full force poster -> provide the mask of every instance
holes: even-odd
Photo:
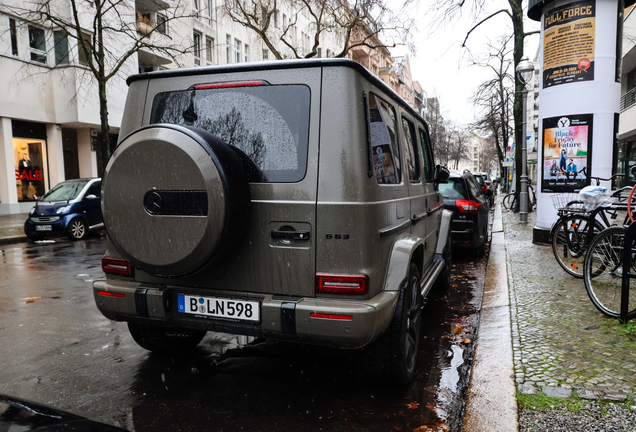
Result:
[[[588,178],[591,168],[592,131],[593,125],[593,114],[582,114],[547,118],[543,119],[543,147],[541,192],[575,192],[588,185]],[[585,167],[588,175],[580,172]]]
[[[544,16],[543,78],[543,88],[575,82],[594,80],[595,48],[595,0],[582,0],[548,11]]]

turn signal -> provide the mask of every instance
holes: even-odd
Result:
[[[464,213],[476,213],[480,211],[481,207],[481,203],[470,200],[456,200],[455,204],[459,211],[459,212]]]
[[[316,293],[330,294],[357,295],[363,295],[368,293],[369,278],[365,275],[347,275],[325,274],[316,274]]]
[[[133,277],[133,269],[130,263],[123,259],[121,259],[102,257],[102,270],[107,274],[111,275],[120,276]]]

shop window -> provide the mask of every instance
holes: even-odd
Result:
[[[53,32],[54,38],[55,65],[65,64],[69,64],[69,55],[68,40],[66,35],[63,31],[59,30]]]
[[[15,19],[11,18],[9,20],[10,31],[11,49],[11,51],[13,56],[18,56],[17,30],[16,23]]]
[[[29,34],[30,56],[31,60],[40,63],[46,64],[47,62],[46,50],[45,33],[44,29],[35,26],[29,25],[28,30],[29,30]]]
[[[36,139],[14,138],[13,140],[16,184],[17,189],[18,201],[34,201],[40,198],[45,192],[45,180],[46,176],[45,171],[45,141]]]

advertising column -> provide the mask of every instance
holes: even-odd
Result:
[[[574,194],[590,183],[590,175],[607,178],[612,175],[613,147],[616,139],[615,118],[619,114],[621,42],[624,6],[633,4],[635,0],[530,0],[528,14],[530,18],[541,22],[541,43],[542,65],[540,76],[539,134],[536,225],[534,231],[534,242],[547,242],[550,228],[557,218],[557,211],[553,203],[553,196],[566,193]],[[610,182],[603,182],[603,186],[610,188]]]

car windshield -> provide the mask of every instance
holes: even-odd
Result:
[[[88,180],[77,180],[75,181],[68,181],[58,184],[51,189],[42,197],[40,201],[45,202],[66,201],[75,199],[79,194],[84,187],[88,182]]]
[[[447,183],[439,185],[439,190],[444,198],[453,199],[468,199],[467,196],[468,196],[462,180],[458,178],[451,178]]]

